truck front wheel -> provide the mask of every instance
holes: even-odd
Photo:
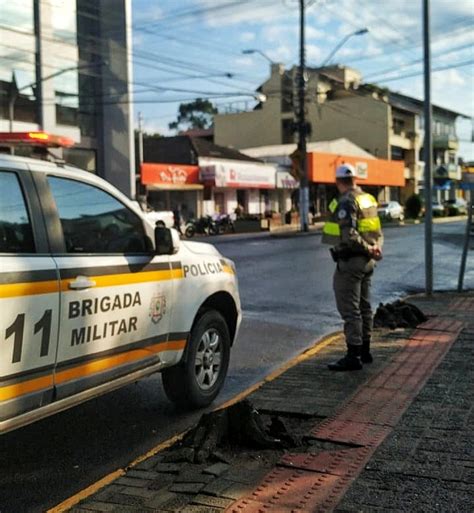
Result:
[[[228,368],[230,356],[230,337],[227,325],[221,314],[215,310],[208,310],[201,315],[195,324],[191,332],[184,360],[179,365],[162,370],[162,380],[165,392],[169,399],[180,406],[191,408],[201,408],[210,405],[218,394],[224,383]]]

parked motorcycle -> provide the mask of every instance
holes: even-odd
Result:
[[[217,224],[212,218],[211,216],[205,216],[198,219],[193,219],[189,220],[185,227],[184,234],[186,238],[192,238],[195,234],[210,235],[217,235],[219,232]]]
[[[227,215],[220,215],[216,222],[219,234],[231,233],[235,233],[235,226],[231,216]]]

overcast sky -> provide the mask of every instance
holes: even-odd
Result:
[[[142,111],[145,131],[169,134],[168,123],[175,119],[179,101],[210,95],[222,110],[231,102],[241,108],[246,100],[251,106],[251,92],[269,76],[269,62],[259,55],[243,55],[241,50],[252,48],[261,50],[273,60],[291,66],[298,61],[298,0],[133,0],[133,21],[135,88],[135,117]],[[309,65],[318,66],[344,36],[362,28],[370,29],[366,35],[352,37],[337,54],[333,62],[345,64],[360,70],[365,80],[389,87],[393,90],[423,98],[421,0],[308,0],[307,19],[307,59]],[[473,117],[474,113],[474,0],[431,0],[433,69],[461,65],[433,73],[433,102]],[[474,160],[471,119],[458,122],[458,135],[462,141],[460,153],[466,160]],[[233,73],[233,78],[227,78],[226,73]]]

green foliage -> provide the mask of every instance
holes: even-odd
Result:
[[[199,98],[191,102],[180,104],[177,120],[169,124],[169,128],[173,130],[177,130],[181,127],[188,129],[207,129],[211,127],[213,121],[213,117],[217,112],[217,108],[208,100]]]
[[[420,215],[422,208],[422,201],[419,195],[414,194],[408,198],[406,202],[405,209],[405,213],[407,217],[413,219],[417,219]]]

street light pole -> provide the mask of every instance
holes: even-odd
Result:
[[[432,189],[433,185],[432,166],[432,116],[431,93],[431,61],[430,38],[430,9],[429,0],[423,0],[423,32],[424,54],[424,127],[425,131],[424,138],[424,159],[425,163],[424,174],[425,218],[425,284],[426,294],[431,295],[433,291],[433,245],[432,200]]]
[[[339,50],[348,40],[354,36],[364,35],[370,31],[366,28],[365,28],[358,30],[351,33],[347,35],[337,44],[326,58],[322,62],[320,66],[320,67],[324,67],[325,65],[329,63],[334,56]]]
[[[300,225],[302,232],[308,232],[309,195],[306,147],[307,128],[305,106],[306,83],[305,76],[305,0],[299,0],[300,8],[300,61],[298,75],[298,95],[299,99],[298,120],[298,154],[300,161],[300,178],[299,201]]]
[[[258,49],[244,49],[246,50],[242,50],[242,54],[249,55],[257,53],[267,60],[271,64],[275,64],[275,61],[274,61],[266,54],[262,51]]]

